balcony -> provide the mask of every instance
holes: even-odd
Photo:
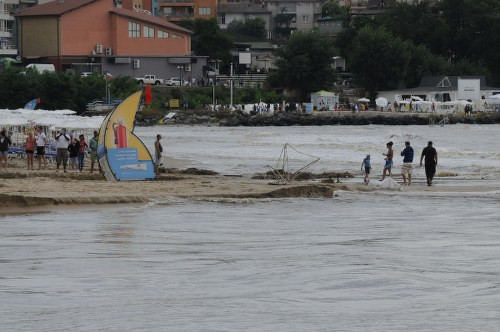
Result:
[[[6,10],[0,9],[0,20],[14,20],[14,16],[12,15],[10,11]]]
[[[4,28],[0,28],[0,38],[4,37],[5,38],[12,38],[12,29]]]
[[[160,0],[158,1],[161,7],[162,4],[177,3],[183,3],[194,4],[194,0]]]
[[[8,43],[0,43],[0,55],[17,55],[17,49],[16,45]]]
[[[169,14],[161,14],[161,18],[162,17],[169,21],[178,22],[182,20],[183,19],[189,18],[193,18],[194,14],[182,13],[173,13]]]

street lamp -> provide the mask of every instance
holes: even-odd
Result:
[[[182,65],[178,65],[177,67],[179,70],[179,74],[180,86],[183,86],[182,74],[182,70],[184,66]]]

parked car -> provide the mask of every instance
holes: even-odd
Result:
[[[29,69],[34,69],[38,71],[40,73],[46,72],[53,73],[55,72],[55,66],[52,64],[35,64],[31,63],[33,64],[29,64],[24,68]]]
[[[179,78],[174,78],[176,77],[165,80],[165,84],[168,86],[181,86],[181,82]],[[183,79],[182,86],[188,86],[189,84],[190,83],[184,80]]]
[[[135,80],[140,84],[152,84],[156,85],[163,84],[164,82],[164,80],[156,77],[155,75],[145,75],[142,77],[136,77]]]

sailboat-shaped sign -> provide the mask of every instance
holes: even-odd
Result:
[[[122,102],[117,108],[107,115],[102,124],[99,132],[97,153],[100,166],[106,179],[112,181],[144,180],[155,178],[154,166],[151,155],[141,140],[133,133],[135,118],[141,96],[141,91],[135,93]]]

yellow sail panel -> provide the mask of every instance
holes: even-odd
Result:
[[[139,138],[133,133],[135,117],[137,112],[141,96],[141,92],[136,92],[125,100],[114,110],[106,117],[103,123],[99,137],[98,156],[100,164],[106,179],[122,181],[151,179],[155,177],[154,166],[151,155],[148,150]]]
[[[111,114],[107,124],[105,142],[106,148],[124,148],[129,146],[129,142],[134,125],[134,122],[141,95],[140,90],[123,101]]]

